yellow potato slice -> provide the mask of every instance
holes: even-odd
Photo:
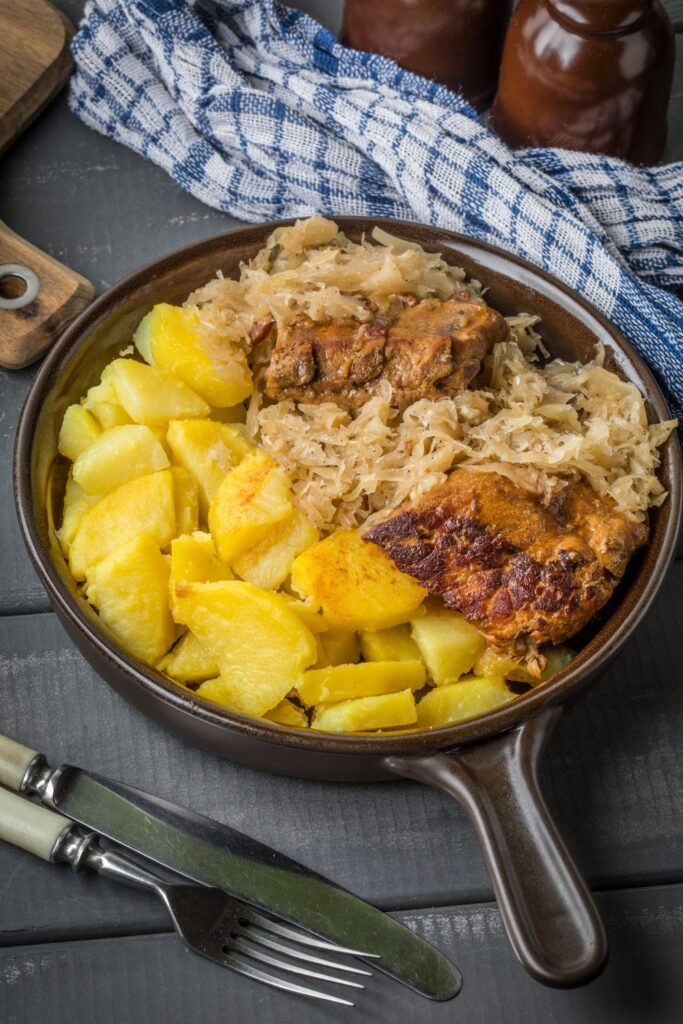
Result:
[[[321,705],[316,709],[311,725],[313,730],[340,733],[368,731],[413,724],[417,719],[417,712],[413,693],[410,688],[400,692],[383,695],[363,697],[328,705]]]
[[[219,669],[216,660],[197,639],[191,631],[187,631],[158,665],[159,670],[164,672],[176,680],[183,682],[198,682],[210,679],[218,675]]]
[[[191,534],[198,529],[199,521],[199,503],[198,484],[190,472],[181,467],[172,466],[170,470],[173,478],[174,487],[176,518],[176,528],[179,535]]]
[[[409,577],[398,570],[380,547],[365,541],[354,531],[338,530],[328,537],[304,551],[292,564],[291,579],[293,588],[303,596],[310,595],[322,606],[324,616],[332,626],[348,630],[389,628],[412,619],[428,593]]]
[[[418,722],[419,728],[430,728],[452,724],[482,715],[514,699],[516,695],[508,689],[504,680],[498,677],[480,677],[468,676],[456,682],[433,688],[421,698],[417,706]]]
[[[513,681],[522,682],[534,685],[549,679],[569,664],[576,654],[572,649],[563,645],[547,648],[542,652],[547,660],[546,666],[539,677],[531,674],[525,664],[514,659],[508,655],[488,647],[473,667],[473,673],[478,676],[499,676]]]
[[[171,419],[198,418],[207,416],[210,410],[208,404],[182,381],[149,365],[127,358],[118,358],[108,364],[102,375],[102,382],[112,386],[119,403],[134,422],[149,425],[162,425]]]
[[[62,523],[57,535],[64,554],[68,555],[70,547],[86,513],[99,501],[101,496],[86,494],[73,479],[71,473],[67,479],[62,514]]]
[[[231,565],[235,558],[259,542],[266,536],[273,525],[287,518],[293,511],[289,479],[271,457],[262,452],[256,452],[245,457],[238,466],[226,475],[211,504],[208,517],[209,527],[220,558]]]
[[[404,661],[400,662],[372,662],[356,664],[344,664],[306,671],[296,688],[303,703],[309,706],[325,703],[330,704],[354,698],[392,693],[407,689],[417,690],[426,684],[426,671],[421,661]]]
[[[319,534],[302,511],[296,508],[289,516],[269,529],[265,536],[233,561],[233,567],[237,575],[243,579],[265,589],[277,589],[289,575],[293,559],[318,540]]]
[[[92,414],[81,405],[73,404],[66,409],[58,437],[58,449],[60,453],[71,461],[75,461],[88,446],[94,442],[101,433],[101,429],[99,424]]]
[[[455,682],[472,668],[485,649],[486,643],[481,633],[458,612],[445,608],[436,606],[428,608],[427,613],[412,623],[412,638],[416,642],[431,678],[437,686]]]
[[[142,534],[148,534],[160,548],[169,544],[176,532],[174,487],[170,469],[161,471],[127,482],[99,500],[84,516],[70,548],[69,561],[71,572],[77,580],[84,580],[93,566],[123,544]]]
[[[253,381],[244,353],[232,347],[216,344],[209,353],[202,335],[197,310],[162,303],[155,306],[143,320],[134,335],[136,347],[146,361],[182,380],[207,402],[218,409],[237,405],[253,392]],[[203,329],[207,332],[211,329],[207,326]]]
[[[87,597],[98,609],[100,617],[127,651],[146,663],[153,664],[167,651],[174,639],[174,626],[168,603],[168,567],[153,537],[141,535],[118,547],[92,569],[87,586]]]
[[[318,637],[318,658],[314,667],[320,669],[330,666],[355,664],[360,658],[360,644],[356,633],[343,630],[329,629]]]
[[[388,629],[371,631],[365,630],[360,633],[361,652],[365,661],[405,661],[420,660],[421,656],[419,648],[411,636],[409,625],[404,624]]]
[[[311,597],[303,601],[285,592],[281,592],[282,597],[296,613],[310,631],[317,635],[329,629],[320,611],[320,606]]]
[[[99,434],[75,460],[72,473],[75,480],[87,494],[106,494],[132,479],[169,467],[169,460],[162,446],[149,428],[143,425],[128,424],[116,427]]]
[[[262,717],[268,720],[281,725],[302,728],[309,728],[308,719],[304,711],[299,707],[286,699]]]
[[[175,585],[179,583],[214,582],[234,579],[233,574],[229,567],[218,559],[211,534],[195,532],[190,535],[181,536],[173,540],[171,544],[170,584],[171,590],[171,605],[175,612]],[[208,674],[217,675],[218,671]]]
[[[239,430],[228,424],[219,423],[206,419],[170,421],[166,438],[176,463],[192,473],[199,485],[200,509],[203,516],[207,516],[210,504],[227,473],[241,462],[244,457],[255,450]]]
[[[101,383],[90,388],[81,403],[85,409],[93,415],[103,430],[106,430],[133,422],[120,404],[111,383]]]
[[[303,672],[317,656],[315,639],[286,601],[276,593],[268,592],[240,580],[210,583],[180,583],[175,586],[175,618],[189,627],[203,646],[213,655],[220,668],[221,678],[202,685],[197,692],[235,711],[260,717],[281,702],[300,679]]]

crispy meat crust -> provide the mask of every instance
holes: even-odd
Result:
[[[570,484],[546,507],[500,474],[457,469],[443,484],[365,533],[365,539],[383,547],[397,566],[476,625],[491,644],[518,657],[530,655],[539,644],[565,642],[585,626],[610,597],[634,551],[648,541],[648,526],[630,520],[616,510],[611,499],[599,497],[585,482]]]

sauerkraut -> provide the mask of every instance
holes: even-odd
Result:
[[[280,327],[296,316],[304,314],[317,321],[332,318],[355,317],[365,322],[373,315],[368,306],[368,298],[381,307],[393,295],[437,296],[445,299],[464,287],[478,295],[482,288],[477,281],[465,282],[465,270],[447,263],[440,254],[427,252],[420,245],[397,238],[378,228],[373,231],[374,243],[366,238],[356,244],[340,232],[334,222],[315,215],[290,227],[275,229],[264,247],[250,263],[241,265],[239,280],[226,279],[221,274],[190,295],[185,305],[197,308],[208,346],[212,340],[223,345],[228,341],[247,346],[250,327],[257,321],[270,316]]]
[[[658,449],[676,426],[675,420],[648,426],[644,401],[637,388],[606,368],[601,350],[588,364],[542,360],[547,354],[534,327],[537,318],[521,313],[508,319],[511,339],[497,345],[486,364],[479,388],[436,400],[420,399],[400,413],[392,406],[389,386],[353,413],[331,402],[304,404],[286,400],[268,405],[255,393],[247,414],[247,434],[275,458],[292,479],[297,501],[316,526],[328,531],[338,527],[367,528],[408,500],[412,500],[441,483],[457,465],[497,472],[546,500],[580,475],[601,495],[610,495],[619,510],[636,520],[644,520],[649,506],[661,504],[667,495],[656,474],[661,461]],[[368,298],[379,307],[394,294],[447,297],[463,286],[480,296],[482,286],[438,255],[375,228],[372,239],[354,243],[339,232],[335,223],[315,216],[274,232],[263,250],[241,270],[238,281],[218,277],[191,295],[186,303],[198,309],[208,351],[225,354],[226,345],[249,349],[249,330],[259,319],[272,318],[279,326],[303,312],[315,320],[342,317],[369,318]]]

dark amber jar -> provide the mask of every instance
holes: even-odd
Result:
[[[513,0],[345,0],[342,41],[356,49],[374,52],[390,57],[405,68],[432,79],[460,92],[479,110],[488,106],[495,92],[504,34],[509,20]]]
[[[513,15],[505,43],[497,95],[492,110],[492,125],[511,146],[554,146],[613,155],[642,165],[655,163],[661,156],[666,142],[666,124],[675,56],[673,28],[659,0],[522,0]]]

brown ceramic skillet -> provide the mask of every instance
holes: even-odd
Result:
[[[192,742],[236,761],[276,773],[327,780],[379,780],[398,775],[418,779],[451,793],[465,809],[477,832],[508,934],[518,958],[537,980],[553,986],[573,986],[587,982],[598,973],[606,960],[606,939],[597,911],[549,816],[539,788],[537,770],[542,749],[563,708],[596,680],[638,625],[653,600],[675,550],[681,498],[681,467],[677,440],[672,437],[663,449],[662,479],[671,495],[662,508],[652,511],[650,544],[635,557],[613,601],[581,640],[580,654],[567,669],[519,700],[475,720],[428,732],[380,737],[326,735],[244,718],[197,698],[123,652],[78,593],[55,539],[53,523],[58,520],[64,474],[55,446],[63,410],[97,380],[104,365],[127,344],[140,318],[158,301],[179,302],[220,269],[229,277],[264,244],[273,224],[243,228],[184,248],[138,271],[104,294],[67,330],[43,364],[26,401],[18,431],[15,459],[15,480],[18,515],[29,553],[56,611],[79,649],[102,677],[134,705]],[[544,341],[554,356],[586,360],[602,342],[611,367],[641,388],[652,421],[668,418],[666,405],[652,375],[619,331],[579,296],[533,266],[498,249],[442,230],[391,221],[382,223],[389,230],[441,252],[488,286],[488,301],[505,314],[524,311],[541,315]],[[353,238],[371,230],[375,220],[340,218],[341,227]]]

